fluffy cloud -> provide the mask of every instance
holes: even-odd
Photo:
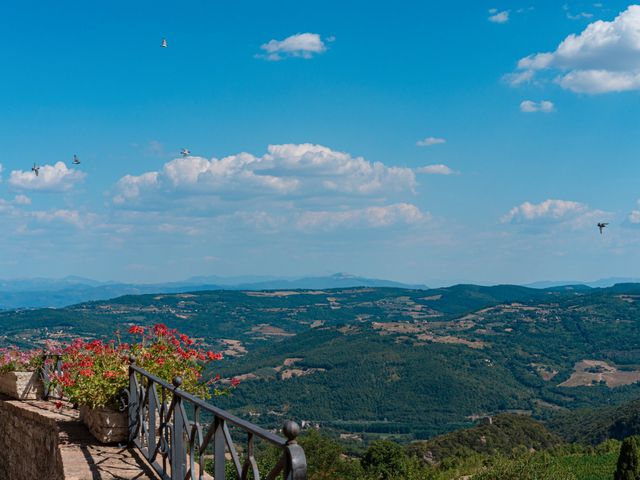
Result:
[[[14,199],[13,203],[17,205],[21,205],[24,206],[29,205],[31,204],[31,200],[28,196],[20,194],[14,197]]]
[[[521,102],[520,107],[521,112],[530,113],[539,112],[548,113],[553,112],[555,109],[553,102],[547,101],[535,102],[530,100],[526,100]]]
[[[53,165],[43,165],[40,169],[38,177],[32,171],[13,170],[10,175],[9,184],[13,187],[19,189],[40,191],[47,192],[58,192],[70,190],[76,184],[82,181],[87,176],[83,172],[69,168],[62,162],[58,162]]]
[[[458,173],[446,165],[442,164],[435,164],[433,165],[429,165],[417,168],[415,172],[425,174],[446,175],[450,175]]]
[[[585,204],[579,202],[553,199],[549,199],[537,204],[533,204],[529,202],[525,202],[518,206],[514,207],[505,215],[500,219],[502,223],[525,224],[566,224],[574,228],[581,228],[592,224],[603,216],[608,216],[608,214],[600,210],[592,210]]]
[[[498,12],[496,9],[490,9],[489,11],[490,15],[488,18],[489,21],[494,23],[498,23],[500,24],[508,22],[509,18],[509,11],[502,11]]]
[[[572,34],[565,38],[553,52],[544,52],[531,55],[521,59],[518,63],[518,71],[507,79],[516,85],[523,75],[531,77],[537,72],[547,70],[560,72],[555,81],[563,88],[574,92],[596,94],[640,89],[640,5],[631,5],[612,21],[596,21],[590,24],[578,35]]]
[[[634,209],[636,210],[632,210],[627,219],[629,223],[635,225],[633,226],[637,226],[640,225],[640,209]],[[638,205],[640,208],[640,200],[638,200]]]
[[[352,228],[363,227],[379,228],[392,226],[397,224],[414,225],[427,221],[430,217],[414,205],[404,203],[341,211],[313,211],[305,212],[296,220],[296,228],[306,231],[325,230],[332,230],[339,227],[348,227]]]
[[[113,198],[114,203],[123,206],[149,208],[151,203],[163,198],[181,198],[203,196],[222,198],[226,201],[236,201],[260,198],[283,199],[335,195],[360,197],[375,196],[385,196],[394,192],[413,192],[416,185],[415,173],[409,168],[387,166],[379,162],[372,162],[318,145],[308,144],[286,144],[282,145],[270,145],[266,154],[260,157],[245,153],[209,160],[199,157],[179,158],[166,163],[160,171],[148,172],[138,176],[128,175],[118,180]]]
[[[443,138],[434,137],[430,136],[416,142],[417,147],[418,146],[425,147],[446,143],[446,140]]]
[[[0,213],[9,214],[17,214],[19,211],[17,207],[22,206],[26,206],[31,204],[31,199],[24,195],[16,195],[13,200],[7,200],[0,198]]]
[[[29,215],[41,223],[45,223],[49,224],[54,223],[59,223],[72,225],[76,227],[81,228],[91,222],[94,216],[92,215],[82,215],[78,210],[58,209],[57,210],[39,211],[29,212]]]
[[[0,198],[0,214],[13,221],[13,227],[18,226],[23,232],[32,231],[27,227],[29,224],[48,225],[54,227],[69,225],[79,228],[83,228],[97,219],[97,215],[92,213],[82,213],[76,210],[64,209],[36,210],[35,211],[26,209],[32,203],[30,198],[24,195],[20,194],[15,196],[12,200],[7,200]],[[6,224],[7,230],[12,230]]]
[[[283,40],[271,40],[260,47],[265,53],[257,56],[270,61],[278,61],[288,57],[299,57],[307,59],[312,58],[313,55],[322,53],[326,50],[326,46],[319,34],[311,33],[301,33],[287,37]]]

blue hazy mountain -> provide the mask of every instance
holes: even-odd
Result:
[[[609,277],[607,278],[599,279],[595,281],[587,282],[574,280],[558,281],[539,281],[523,285],[530,288],[545,289],[561,287],[573,288],[573,289],[596,288],[606,288],[611,287],[617,284],[625,284],[640,283],[640,278],[624,277]]]
[[[7,280],[0,280],[0,310],[26,308],[61,307],[88,301],[104,300],[124,295],[135,295],[157,293],[176,293],[192,291],[221,290],[265,290],[288,289],[319,289],[361,287],[385,287],[419,289],[426,289],[426,285],[416,285],[380,279],[373,279],[342,273],[329,276],[294,278],[286,278],[267,276],[242,276],[232,277],[204,276],[192,277],[183,281],[148,284],[133,284],[108,281],[102,282],[82,277],[70,276],[59,279],[37,278],[23,278]]]

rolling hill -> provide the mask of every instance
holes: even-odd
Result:
[[[225,376],[238,376],[244,381],[233,397],[216,399],[219,405],[268,426],[279,424],[283,417],[293,417],[348,436],[356,442],[390,434],[405,441],[424,439],[472,424],[475,417],[516,411],[547,419],[561,412],[625,402],[639,397],[640,363],[640,284],[623,284],[608,288],[579,290],[557,288],[537,289],[507,285],[488,287],[465,285],[437,289],[363,288],[257,291],[211,291],[125,296],[110,300],[89,302],[59,309],[20,310],[0,313],[0,344],[39,344],[46,338],[68,340],[78,336],[93,337],[111,336],[116,329],[125,332],[130,325],[162,322],[190,334],[226,356],[216,369]]]
[[[114,282],[101,282],[81,277],[71,276],[60,279],[37,278],[25,279],[0,280],[0,310],[8,310],[24,308],[57,308],[89,301],[105,300],[125,295],[132,295],[220,290],[259,290],[282,289],[322,289],[364,287],[385,287],[427,289],[425,285],[412,285],[386,280],[368,278],[342,273],[338,273],[330,276],[287,279],[272,277],[257,277],[253,276],[235,277],[203,276],[191,278],[183,281],[151,284],[133,284]]]

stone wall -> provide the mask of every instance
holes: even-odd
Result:
[[[158,479],[148,465],[136,451],[120,445],[101,445],[93,438],[79,418],[78,411],[67,407],[57,408],[52,402],[38,401],[16,401],[0,395],[0,480],[96,480]]]
[[[31,479],[64,480],[64,473],[60,452],[58,448],[59,436],[59,430],[56,420],[24,405],[17,401],[9,401],[0,399],[0,479],[24,480]]]

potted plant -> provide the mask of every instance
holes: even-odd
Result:
[[[44,392],[44,387],[40,374],[40,370],[43,360],[43,352],[39,350],[22,351],[17,348],[13,347],[0,349],[0,392],[15,399],[24,400],[29,400],[42,399]]]
[[[62,373],[54,378],[54,383],[61,387],[69,401],[79,405],[81,418],[99,442],[108,443],[125,442],[128,437],[128,417],[122,395],[129,385],[129,358],[135,358],[137,365],[170,383],[174,377],[179,376],[183,379],[181,389],[205,399],[228,392],[230,388],[217,388],[213,385],[220,377],[208,382],[203,380],[203,373],[208,362],[222,358],[221,354],[199,349],[191,338],[159,323],[152,328],[133,326],[128,332],[135,340],[131,343],[122,343],[118,334],[118,341],[105,342],[98,340],[89,342],[79,339],[64,349],[62,355]],[[238,383],[234,382],[231,388]]]

